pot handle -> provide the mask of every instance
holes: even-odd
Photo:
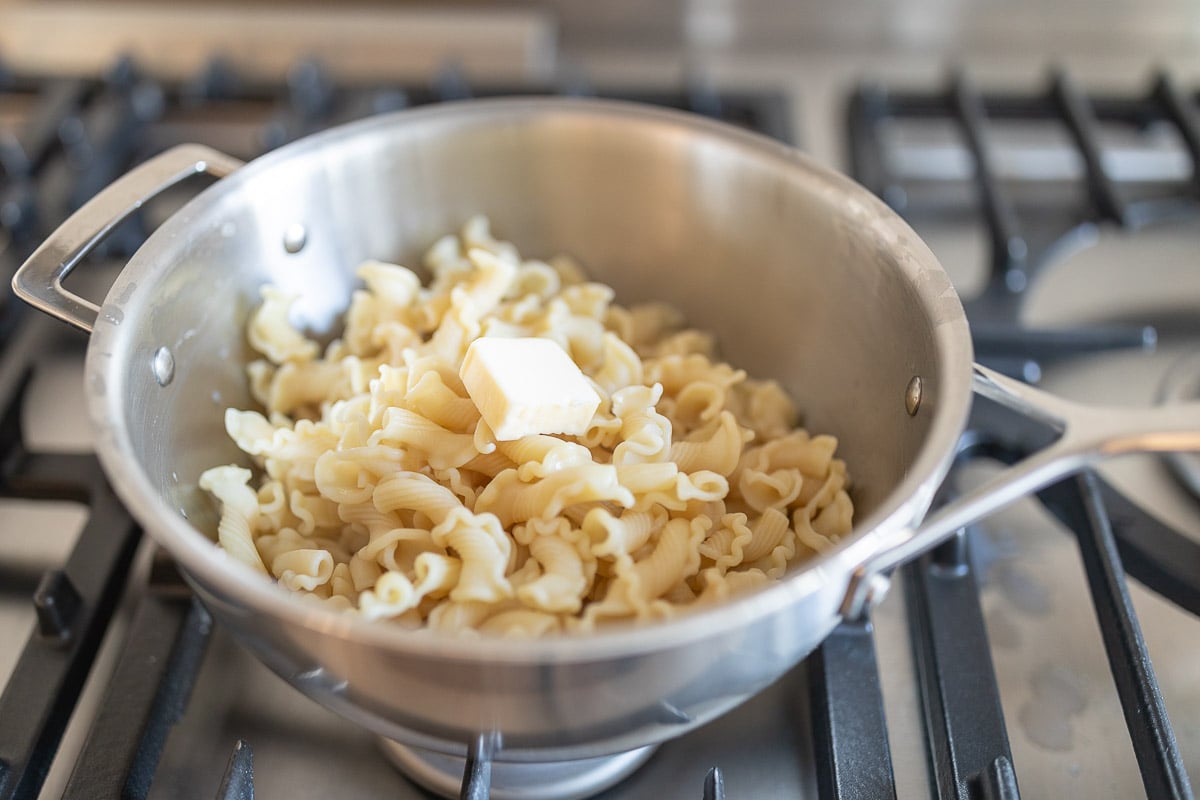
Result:
[[[881,548],[859,566],[852,575],[840,611],[847,620],[857,618],[880,602],[890,583],[886,572],[950,539],[956,531],[1101,459],[1129,453],[1200,450],[1200,403],[1192,402],[1149,408],[1107,407],[1078,404],[1034,388],[975,364],[973,379],[975,392],[1043,424],[1059,436],[1052,444],[1002,471],[985,484],[943,506],[918,525],[904,527],[887,536]]]
[[[65,289],[61,282],[112,230],[146,202],[178,183],[197,174],[206,173],[219,178],[228,175],[243,165],[242,161],[201,145],[185,144],[165,151],[131,170],[94,196],[70,216],[42,243],[16,272],[12,282],[14,292],[23,300],[36,308],[85,332],[91,333],[100,310],[95,304]]]

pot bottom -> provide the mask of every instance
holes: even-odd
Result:
[[[642,766],[657,748],[656,744],[613,755],[562,762],[492,762],[489,800],[580,800],[591,797],[617,784]],[[443,798],[459,798],[467,759],[406,746],[388,739],[381,739],[381,745],[386,755],[403,774],[424,788]]]

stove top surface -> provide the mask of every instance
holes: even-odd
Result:
[[[1107,658],[1075,535],[1038,502],[1030,499],[988,520],[970,533],[972,566],[1017,779],[1027,796],[1139,796],[1146,793]],[[147,664],[186,657],[199,660],[194,686],[175,686],[182,714],[170,719],[157,769],[137,778],[152,797],[214,797],[238,740],[253,747],[255,789],[264,796],[428,797],[388,762],[374,736],[305,699],[239,648],[219,627],[207,643],[173,650],[171,640],[146,649]],[[1022,324],[1049,329],[1111,324],[1155,329],[1156,349],[1126,348],[1037,361],[1037,377],[1045,388],[1081,400],[1137,405],[1153,404],[1172,365],[1194,353],[1200,341],[1200,274],[1193,255],[1200,236],[1200,216],[1128,230],[1106,222],[1084,229],[1037,274],[1017,312]],[[803,664],[761,695],[712,724],[662,746],[646,765],[602,797],[700,797],[708,768],[719,766],[730,797],[816,796],[829,788],[819,778],[820,743],[814,743],[811,669]],[[915,597],[932,590],[921,577],[905,577],[873,616],[875,640],[897,795],[931,797],[930,747],[925,730],[911,618]],[[0,500],[0,640],[21,643],[36,620],[27,598],[43,571],[65,563],[89,514],[73,501]],[[80,703],[40,796],[70,794],[76,753],[96,753],[83,745],[93,716],[111,714],[108,677],[127,648],[125,635],[155,613],[191,619],[196,632],[204,623],[168,576],[156,578],[153,549],[144,541]],[[814,147],[824,160],[837,160],[827,145],[839,137],[840,104],[855,84],[826,79],[823,91],[772,81],[767,92],[743,91],[745,74],[725,94],[710,85],[649,90],[642,96],[711,113],[715,103],[740,121]],[[1193,668],[1200,658],[1200,620],[1131,579],[1129,588],[1187,772],[1200,776],[1200,700]],[[37,358],[21,421],[29,451],[57,453],[85,449],[90,439],[82,402],[82,337],[31,319],[37,330]],[[258,89],[252,104],[221,99],[216,117],[175,106],[170,86],[159,97],[172,110],[138,140],[152,151],[198,129],[241,156],[301,134],[318,123],[296,112],[295,96]],[[1108,464],[1098,474],[1113,489],[1113,524],[1142,512],[1194,542],[1200,542],[1200,502],[1180,484],[1161,460],[1139,457]],[[971,214],[910,213],[910,220],[947,267],[967,301],[987,284],[988,236]],[[62,187],[28,205],[11,173],[5,189],[27,216],[5,216],[9,259],[37,235],[12,222],[35,218],[37,224],[70,200]],[[1062,185],[1085,180],[1077,164],[1061,167],[1062,155],[1039,139],[1029,154],[1002,161],[1004,175],[1048,169]],[[961,181],[962,147],[933,137],[941,162],[893,161],[928,183],[930,169]],[[348,115],[375,102],[389,108],[421,94],[374,91],[359,98],[331,93]],[[90,130],[112,133],[119,93],[99,87],[100,111],[82,115]],[[1136,166],[1179,178],[1177,149],[1131,156]],[[954,475],[954,486],[971,487],[996,470],[994,463],[975,459]],[[0,682],[9,676],[22,653],[21,646],[0,648]],[[428,92],[450,96],[463,89],[450,72]],[[93,162],[95,180],[111,179],[120,167]],[[141,103],[153,112],[155,89],[141,88]],[[91,276],[98,297],[107,278],[100,267]]]

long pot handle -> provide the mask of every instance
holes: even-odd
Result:
[[[931,514],[919,525],[903,527],[887,537],[881,548],[854,571],[840,611],[845,618],[855,619],[879,602],[888,587],[887,572],[951,538],[960,529],[1104,458],[1131,453],[1200,450],[1200,403],[1194,402],[1147,408],[1107,407],[1079,404],[1033,388],[975,364],[973,379],[974,392],[1039,422],[1060,435],[1052,444],[1002,471],[979,488],[956,499]]]
[[[244,165],[241,161],[204,146],[188,144],[174,147],[144,162],[95,195],[69,217],[34,252],[16,272],[12,284],[14,292],[22,299],[42,311],[86,332],[91,332],[100,310],[95,304],[67,290],[62,283],[68,274],[117,226],[149,200],[189,177],[204,173],[221,178]]]

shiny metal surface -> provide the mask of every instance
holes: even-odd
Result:
[[[349,800],[429,800],[431,794],[411,781],[382,753],[376,736],[302,697],[234,642],[218,625],[190,705],[174,730],[149,793],[150,800],[211,800],[237,737],[246,737],[254,748],[256,796],[267,798],[310,798],[337,797]],[[715,765],[722,767],[728,797],[749,800],[782,797],[816,798],[811,749],[807,737],[808,717],[804,669],[802,665],[725,716],[659,746],[649,761],[620,783],[599,795],[595,800],[667,800],[701,798],[705,772]]]
[[[207,190],[154,233],[112,287],[89,346],[85,380],[98,453],[123,499],[151,533],[176,557],[210,611],[271,668],[318,701],[378,733],[406,744],[461,755],[478,732],[495,731],[503,738],[498,760],[574,759],[628,750],[679,735],[743,702],[812,650],[834,625],[850,570],[876,552],[887,533],[923,515],[944,472],[969,404],[970,345],[960,305],[942,269],[905,224],[861,188],[777,143],[690,116],[613,103],[523,100],[467,103],[382,117],[312,137],[258,160]],[[369,257],[411,262],[434,238],[482,210],[500,232],[531,254],[573,253],[624,302],[665,298],[719,337],[726,357],[754,374],[776,376],[796,397],[811,428],[837,434],[854,473],[860,528],[835,549],[771,589],[669,623],[583,637],[523,643],[414,634],[305,606],[212,547],[215,510],[194,484],[204,467],[243,459],[221,430],[224,407],[251,405],[242,368],[248,356],[242,330],[263,282],[298,293],[298,321],[318,331],[329,330],[348,301],[354,265]],[[154,352],[172,351],[176,376],[164,387],[154,374]],[[904,390],[915,373],[925,381],[921,411],[907,414]],[[297,253],[284,246],[285,232],[304,225],[307,243]]]
[[[1161,402],[1167,405],[1196,400],[1200,395],[1200,356],[1193,353],[1176,361],[1163,380],[1158,397]],[[1196,496],[1200,498],[1200,453],[1189,452],[1185,453],[1171,453],[1166,456],[1166,461],[1178,480]]]
[[[408,777],[439,797],[466,800],[525,800],[582,800],[593,797],[626,779],[650,759],[657,750],[657,746],[649,746],[617,754],[582,760],[541,763],[502,763],[489,765],[489,781],[478,781],[480,791],[463,795],[467,759],[410,748],[385,739],[381,745],[388,758]]]
[[[844,616],[855,617],[883,598],[879,585],[867,586],[868,576],[879,576],[949,539],[957,531],[1100,460],[1140,452],[1178,453],[1200,451],[1200,403],[1175,396],[1169,404],[1153,408],[1129,408],[1086,405],[1066,400],[976,365],[974,371],[976,392],[1043,423],[1060,435],[1051,445],[999,473],[993,479],[939,509],[912,530],[897,532],[894,540],[856,572],[841,610]]]
[[[91,332],[102,309],[65,288],[62,280],[118,225],[145,202],[184,180],[200,173],[222,178],[243,165],[241,161],[200,145],[185,145],[166,151],[132,170],[101,191],[74,213],[34,251],[14,276],[13,289],[18,296],[40,310],[86,332]],[[110,306],[109,314],[119,313],[119,305]]]

